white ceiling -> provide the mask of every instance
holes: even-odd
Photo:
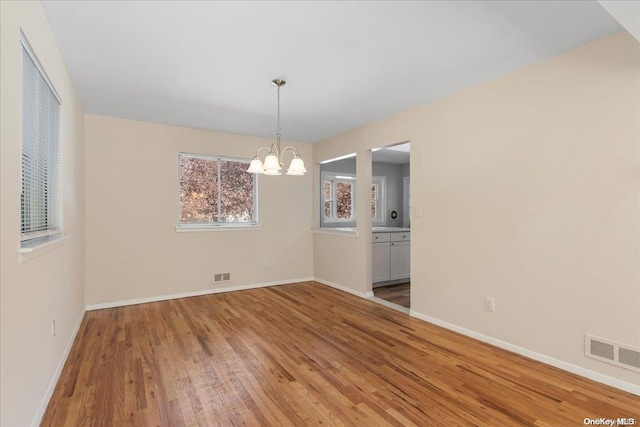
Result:
[[[283,77],[289,83],[281,89],[283,139],[313,143],[370,122],[431,101],[622,30],[621,26],[596,1],[527,1],[441,2],[367,1],[268,2],[107,1],[81,2],[43,1],[43,5],[86,112],[98,114],[251,135],[271,137],[275,134],[276,92],[270,80]]]
[[[372,155],[372,161],[376,162],[398,164],[410,164],[410,143],[397,144],[393,146],[389,146],[373,150]]]

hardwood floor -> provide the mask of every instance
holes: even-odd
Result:
[[[640,397],[605,386],[439,328],[388,308],[312,282],[188,298],[87,312],[43,420],[42,426],[93,425],[282,426],[327,425],[404,426],[513,425],[580,426],[585,418],[640,417]]]
[[[374,296],[406,308],[410,308],[410,283],[404,283],[400,284],[379,287],[377,288],[373,288]]]

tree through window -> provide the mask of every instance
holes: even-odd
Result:
[[[180,180],[180,226],[189,226],[222,225],[237,223],[257,223],[255,204],[256,196],[256,175],[246,173],[250,160],[235,159],[203,155],[179,154]]]
[[[372,223],[379,225],[385,223],[386,197],[386,178],[383,176],[372,176],[371,195],[371,209]]]
[[[353,218],[353,194],[354,190],[353,187],[353,183],[349,182],[337,182],[336,185],[336,218],[341,219],[347,220]]]

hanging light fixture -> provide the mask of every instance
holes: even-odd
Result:
[[[277,87],[277,112],[278,122],[276,141],[269,147],[264,146],[257,149],[256,154],[251,162],[247,172],[252,173],[270,175],[280,175],[284,161],[283,155],[287,151],[291,151],[294,156],[287,171],[287,175],[303,176],[307,171],[305,168],[304,163],[296,147],[292,146],[288,146],[282,149],[281,148],[280,107],[280,88],[287,82],[280,79],[276,79],[271,82]],[[270,150],[263,163],[257,154],[262,150]]]

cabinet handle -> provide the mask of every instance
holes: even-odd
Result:
[[[404,235],[403,234],[403,238],[406,238],[408,236]]]
[[[390,244],[393,246],[396,244],[394,243]]]
[[[377,235],[375,238],[376,240],[380,238],[378,237]]]

